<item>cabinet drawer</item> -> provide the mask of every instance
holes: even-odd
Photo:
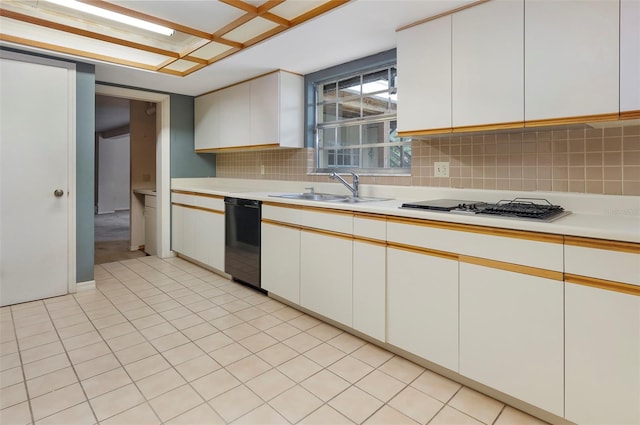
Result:
[[[295,225],[300,225],[300,208],[296,207],[291,208],[289,207],[279,207],[267,204],[263,204],[262,209],[262,218],[265,219],[278,221]]]
[[[382,241],[386,241],[386,220],[383,218],[369,218],[362,216],[356,214],[353,219],[353,234],[360,237],[379,240]]]
[[[387,227],[387,240],[391,242],[458,254],[488,259],[556,271],[563,271],[563,252],[562,237],[557,238],[558,243],[545,242],[546,235],[539,235],[540,240],[535,240],[538,236],[534,233],[529,234],[514,232],[514,236],[495,236],[487,233],[492,230],[478,228],[478,233],[472,228],[468,231],[463,231],[418,224],[415,225],[389,221]]]
[[[300,223],[302,226],[341,233],[352,235],[353,231],[353,215],[351,212],[331,211],[324,212],[319,210],[303,209],[300,213]]]
[[[640,246],[637,248],[639,253],[627,252],[578,246],[568,244],[564,246],[565,262],[565,272],[571,274],[590,277],[636,285],[640,285]]]
[[[172,203],[176,203],[188,205],[197,205],[196,196],[192,195],[189,195],[181,193],[172,193],[171,197]]]
[[[202,196],[198,196],[196,200],[196,204],[201,207],[215,210],[224,212],[225,208],[223,198],[217,198]]]

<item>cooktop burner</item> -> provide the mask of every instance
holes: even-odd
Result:
[[[561,206],[551,204],[547,199],[533,198],[516,198],[512,200],[502,200],[496,203],[489,203],[478,201],[473,201],[449,199],[443,199],[405,203],[399,208],[414,209],[421,209],[454,213],[467,214],[482,214],[510,218],[549,222],[571,213],[564,210]]]

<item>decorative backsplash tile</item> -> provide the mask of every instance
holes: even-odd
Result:
[[[586,126],[568,126],[549,129],[486,132],[469,134],[440,136],[412,142],[412,176],[362,176],[361,183],[466,188],[591,193],[619,195],[640,195],[640,124],[605,128],[593,128]],[[310,181],[327,181],[327,175],[313,175],[314,156],[313,148],[217,154],[217,177],[236,178]],[[434,177],[434,162],[450,162],[450,174],[448,178]]]

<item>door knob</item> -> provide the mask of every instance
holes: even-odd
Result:
[[[54,191],[54,195],[57,197],[62,197],[64,193],[65,192],[61,189],[57,189]]]

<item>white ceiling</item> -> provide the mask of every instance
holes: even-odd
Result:
[[[308,73],[394,48],[396,44],[396,29],[416,21],[474,2],[467,0],[354,0],[349,3],[226,58],[184,77],[163,74],[84,59],[82,61],[96,64],[96,81],[196,96],[277,69],[282,69],[302,74]],[[152,15],[161,16],[183,24],[198,27],[204,25],[197,1],[138,0],[113,2],[126,7],[140,10]]]

